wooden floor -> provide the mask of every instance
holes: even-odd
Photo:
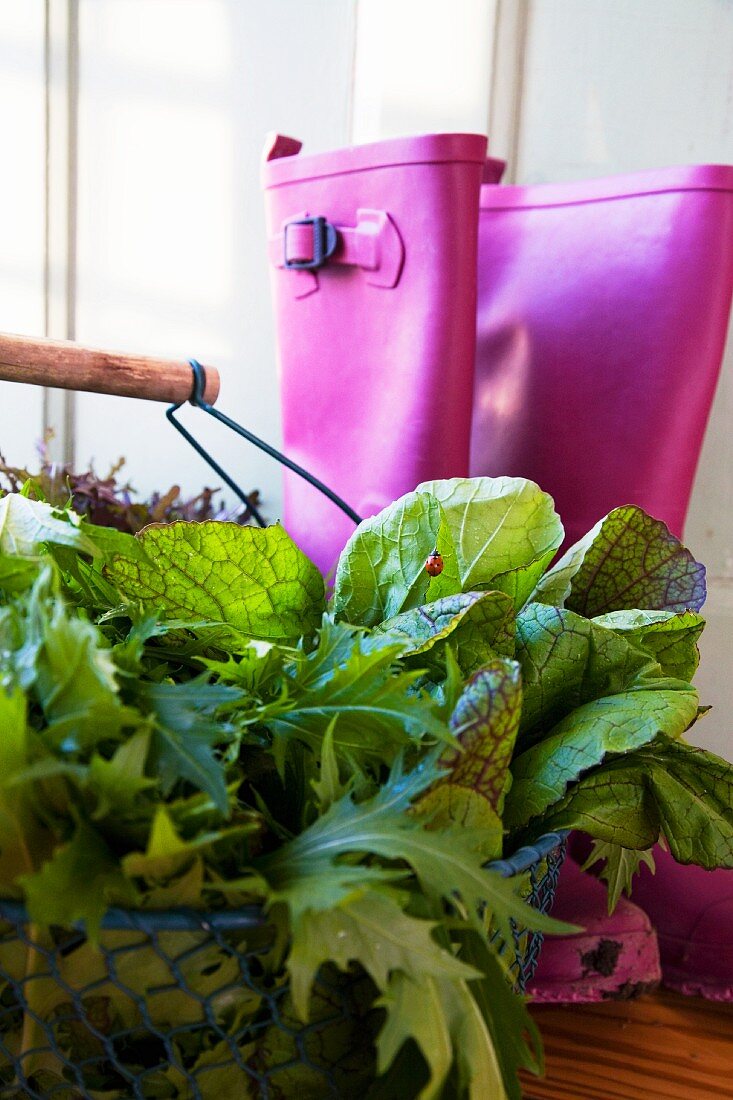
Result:
[[[540,1081],[529,1076],[524,1079],[525,1100],[729,1100],[733,1100],[733,1005],[724,1005],[662,992],[631,1002],[613,1002],[588,1006],[537,1006],[531,1010],[542,1031],[546,1053],[546,1077]]]

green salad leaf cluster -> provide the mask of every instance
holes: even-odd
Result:
[[[341,555],[329,599],[321,575],[280,526],[258,529],[214,521],[153,524],[134,537],[16,492],[0,499],[0,896],[24,901],[35,932],[84,922],[89,938],[64,961],[91,979],[99,973],[103,915],[110,906],[144,909],[262,907],[272,940],[263,958],[273,989],[286,984],[293,1028],[324,1011],[316,977],[325,971],[363,982],[365,1014],[359,1042],[336,1029],[319,1051],[352,1097],[520,1098],[519,1070],[542,1071],[539,1036],[508,978],[501,940],[511,942],[511,920],[536,931],[560,928],[523,901],[526,884],[486,869],[486,863],[551,830],[581,829],[593,839],[615,899],[660,838],[679,861],[733,868],[733,768],[684,740],[702,709],[693,685],[705,592],[704,570],[663,524],[632,506],[615,509],[553,566],[564,532],[550,497],[528,480],[479,478],[425,483],[358,527]],[[257,1066],[288,1062],[290,1033],[260,1026],[264,1004],[244,985],[230,992],[221,1017],[235,1021],[244,1057]],[[307,1067],[290,1064],[278,1081],[279,1096],[318,1097]],[[173,1026],[190,1012],[174,990],[150,1000],[153,1022]],[[141,994],[160,986],[160,960],[153,954],[124,977]],[[39,981],[34,1010],[44,1020],[60,1009],[64,990]],[[33,1028],[9,1014],[3,1043],[20,1052],[34,1041]],[[179,1052],[181,1065],[214,1065],[220,1053],[202,1040]],[[0,947],[0,970],[22,976],[35,964],[32,947],[21,957]],[[131,1011],[104,985],[96,1012],[109,1020]],[[184,1097],[173,1065],[158,1075],[155,1096]],[[205,997],[213,969],[229,966],[218,958],[187,977]],[[68,1059],[82,1059],[81,1039],[68,1027],[64,1041]],[[431,577],[424,563],[437,546],[443,571]],[[210,1086],[226,1096],[226,1070],[214,1070]],[[44,1061],[37,1072],[57,1081],[63,1069]],[[112,1080],[100,1080],[99,1095],[120,1096]]]

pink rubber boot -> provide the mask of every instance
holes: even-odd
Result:
[[[633,884],[634,901],[643,907],[654,922],[658,938],[663,970],[663,985],[685,994],[702,996],[712,1000],[733,1001],[733,871],[725,870],[708,871],[695,866],[679,866],[668,852],[655,848],[656,875],[644,866]]]
[[[575,183],[528,186],[497,186],[501,163],[490,160],[481,193],[476,381],[471,466],[473,475],[511,475],[531,478],[553,496],[571,544],[614,507],[637,503],[681,535],[692,483],[723,354],[733,282],[733,167],[703,166],[657,170]]]
[[[267,145],[263,169],[273,293],[276,319],[285,453],[332,488],[362,517],[370,516],[424,480],[467,475],[474,373],[478,199],[487,139],[475,134],[436,134],[393,140],[300,157],[300,142],[276,134]],[[324,572],[330,569],[354,527],[352,521],[301,479],[285,473],[284,526]]]
[[[564,863],[552,912],[552,917],[582,926],[583,933],[575,936],[545,937],[537,970],[527,991],[534,1001],[540,1003],[589,1003],[611,998],[626,999],[655,988],[661,979],[659,951],[656,936],[649,919],[642,909],[622,897],[612,917],[608,917],[606,888],[597,878],[582,871],[570,856]]]
[[[733,284],[733,167],[709,166],[665,170],[570,184],[501,188],[502,163],[493,159],[486,165],[480,210],[478,336],[471,474],[528,476],[553,495],[571,544],[615,506],[636,502],[681,535],[704,431],[722,359]],[[648,918],[626,899],[609,918],[604,887],[568,858],[563,869],[555,914],[587,928],[582,938],[547,937],[531,993],[540,1001],[593,1001],[649,987],[660,977]],[[638,895],[659,932],[666,980],[677,988],[729,995],[733,982],[733,878],[728,871],[710,873],[677,865],[661,852],[658,874]],[[723,971],[716,984],[710,962],[719,951]]]

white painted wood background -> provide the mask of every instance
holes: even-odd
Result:
[[[75,338],[88,343],[211,361],[222,370],[222,407],[272,441],[279,437],[273,330],[265,258],[258,156],[269,128],[299,136],[313,151],[407,132],[447,129],[489,131],[492,152],[509,158],[509,178],[518,182],[564,180],[676,163],[733,162],[733,0],[434,0],[0,0],[0,329]],[[124,453],[133,482],[143,491],[177,482],[194,491],[211,478],[196,456],[168,429],[159,406],[88,395],[74,397],[0,383],[0,448],[12,461],[29,461],[45,424],[56,428],[55,454],[82,463],[93,457],[100,470]],[[699,687],[717,710],[695,729],[703,743],[733,756],[733,511],[730,485],[733,466],[733,340],[729,350],[699,469],[687,532],[690,547],[710,568],[710,600]],[[279,509],[279,473],[267,459],[205,423],[200,434],[248,487],[259,486],[273,518]]]

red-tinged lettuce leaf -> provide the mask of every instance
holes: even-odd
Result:
[[[533,832],[562,828],[576,828],[599,840],[637,849],[650,848],[663,835],[675,860],[684,863],[693,863],[711,870],[720,867],[733,868],[733,766],[705,750],[660,737],[654,744],[600,769],[582,779],[553,811],[533,827]]]
[[[535,740],[577,707],[598,698],[627,690],[652,678],[662,677],[662,671],[649,651],[638,647],[632,640],[566,609],[538,603],[530,603],[518,614],[516,626],[516,657],[522,668],[523,700],[521,726],[522,743]]]
[[[138,901],[138,895],[132,883],[125,876],[117,859],[102,838],[90,825],[80,821],[70,841],[55,851],[51,859],[36,872],[22,876],[20,880],[23,887],[31,921],[45,926],[54,925],[69,929],[76,921],[84,922],[91,939],[96,939],[105,910],[112,904],[133,905]]]
[[[640,684],[630,690],[594,700],[574,710],[552,729],[544,739],[516,757],[512,765],[513,782],[507,800],[504,819],[509,829],[522,827],[561,800],[569,787],[593,768],[603,763],[607,756],[630,753],[653,741],[662,733],[672,739],[681,737],[697,714],[698,697],[694,687],[682,681],[661,679]]]
[[[361,522],[339,557],[334,585],[333,610],[336,618],[371,628],[403,612],[461,590],[455,554],[442,510],[436,499],[426,492],[414,492],[403,496],[375,516]],[[426,559],[436,547],[443,558],[443,572],[433,579],[425,569]]]
[[[639,507],[630,505],[614,509],[565,554],[538,584],[534,598],[544,603],[567,607],[587,617],[592,617],[618,610],[638,609],[681,612],[701,609],[705,599],[705,569],[669,530],[663,522],[652,518]]]
[[[594,619],[594,623],[619,634],[636,646],[644,650],[658,662],[664,675],[689,681],[693,678],[698,666],[700,657],[697,643],[705,625],[705,619],[694,611],[679,612],[630,610],[612,612]]]
[[[454,824],[487,830],[487,856],[497,856],[501,850],[503,804],[510,776],[509,766],[519,725],[521,706],[521,681],[519,664],[507,659],[497,658],[471,677],[457,704],[450,723],[460,747],[446,749],[439,762],[447,773],[418,801],[419,812],[429,814],[432,825]]]
[[[200,523],[179,523],[147,527],[136,538],[145,559],[116,556],[103,572],[117,588],[124,599],[148,609],[159,609],[181,618],[224,623],[247,635],[268,639],[294,639],[316,630],[324,610],[324,584],[320,573],[279,525],[262,529],[223,522],[211,521]]]
[[[424,655],[449,636],[464,674],[469,675],[495,655],[514,656],[514,609],[510,598],[501,592],[468,592],[445,597],[406,612],[387,620],[374,630],[376,634],[384,633],[396,639],[403,639],[406,645],[405,656]]]
[[[499,590],[510,595],[517,610],[526,602],[562,542],[564,531],[551,497],[529,480],[506,477],[496,478],[481,477],[426,482],[418,486],[418,492],[428,493],[440,501],[455,547],[462,590],[488,589]]]

